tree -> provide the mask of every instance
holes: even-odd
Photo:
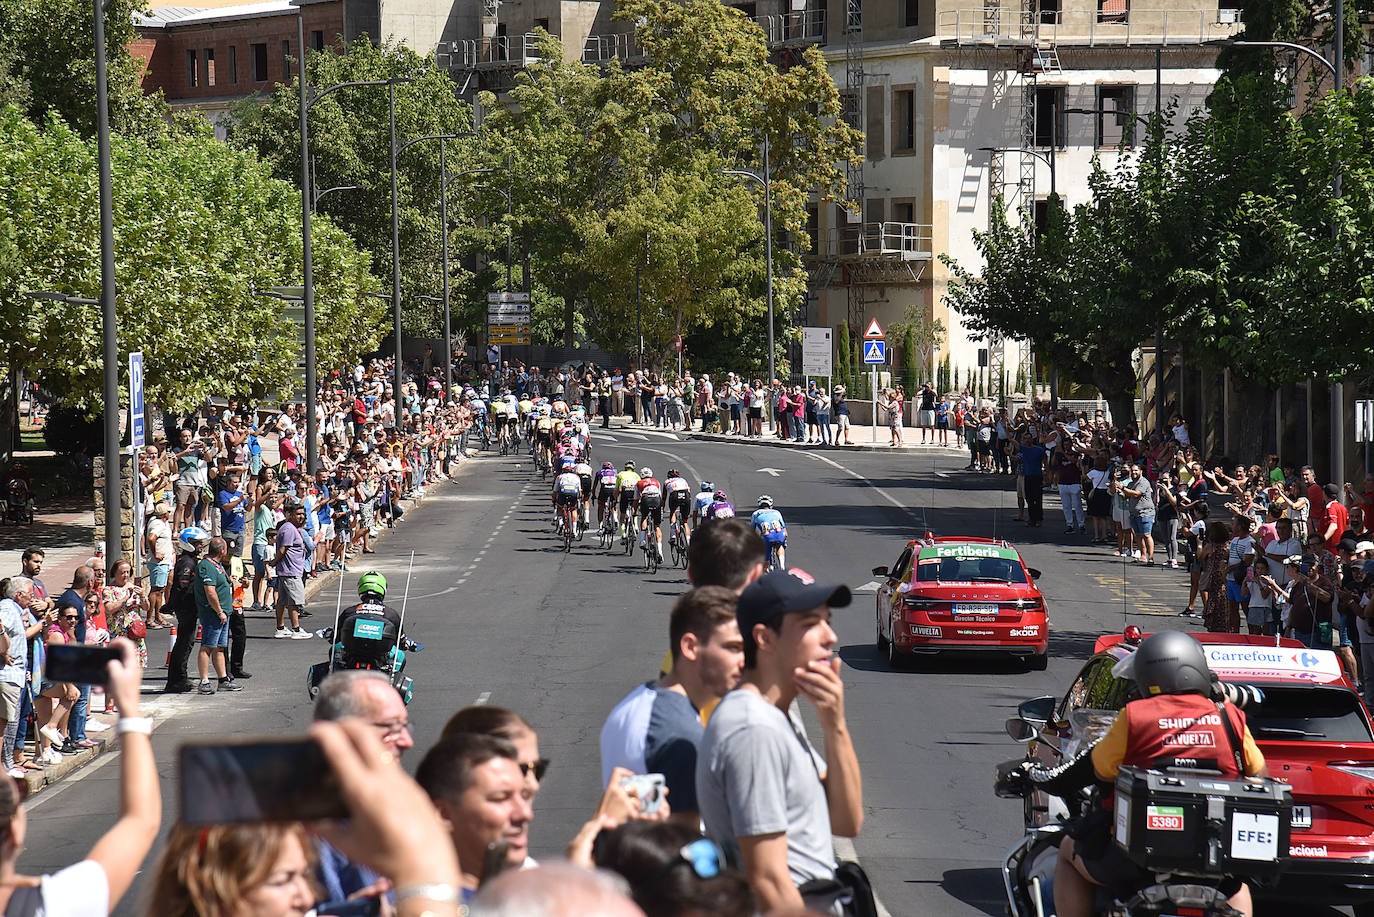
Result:
[[[147,399],[180,411],[192,408],[211,395],[266,396],[287,388],[300,351],[297,329],[282,315],[278,302],[253,295],[251,289],[300,282],[300,219],[298,194],[288,185],[271,179],[263,163],[214,140],[207,130],[198,135],[177,134],[151,142],[117,135],[113,147],[118,329],[121,352],[140,350],[145,354]],[[95,300],[100,290],[95,145],[58,120],[38,128],[12,106],[0,110],[0,212],[8,222],[16,256],[9,271],[0,270],[0,324],[7,329],[0,354],[8,365],[41,372],[44,384],[76,408],[100,409],[102,370],[99,307],[32,299],[28,291],[56,290]],[[379,305],[361,294],[376,283],[367,273],[365,256],[325,217],[315,230],[319,365],[327,369],[376,345]]]
[[[358,189],[331,194],[320,201],[320,212],[329,215],[370,255],[367,267],[376,276],[390,278],[392,259],[388,89],[384,87],[361,87],[336,91],[310,109],[310,146],[316,191],[339,185],[358,185]],[[451,78],[429,57],[422,58],[406,46],[389,43],[378,46],[361,36],[341,54],[332,49],[307,53],[305,65],[310,86],[322,88],[345,82],[401,78],[413,81],[395,86],[397,146],[418,137],[469,132],[472,128],[471,110],[456,98]],[[409,334],[432,336],[441,328],[441,308],[416,297],[437,294],[442,286],[441,265],[439,141],[426,141],[405,149],[398,164],[398,187],[403,325]],[[506,233],[504,226],[476,227],[478,215],[493,216],[506,208],[477,192],[482,179],[506,188],[512,177],[471,175],[452,184],[449,195],[451,285],[456,299],[481,303],[496,274],[477,279],[460,265],[477,251],[499,252],[504,261]],[[300,188],[299,83],[279,85],[268,100],[247,99],[234,110],[239,123],[231,141],[239,148],[253,151],[267,163],[274,177]],[[447,141],[447,166],[450,173],[497,164],[479,157],[476,139]]]
[[[837,381],[844,386],[847,393],[852,388],[852,352],[848,322],[840,324],[837,337]]]

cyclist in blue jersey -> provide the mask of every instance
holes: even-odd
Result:
[[[692,527],[696,527],[701,524],[705,510],[712,502],[714,498],[714,485],[709,481],[703,481],[700,485],[700,489],[694,498],[691,511],[691,519]]]
[[[785,569],[786,525],[782,515],[774,506],[772,497],[764,493],[758,500],[758,509],[751,515],[750,525],[764,540],[767,545],[770,557],[776,552],[777,562],[769,568]]]

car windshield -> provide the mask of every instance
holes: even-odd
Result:
[[[922,560],[918,563],[917,582],[988,582],[1012,584],[1026,584],[1027,580],[1023,566],[1018,561],[996,557],[963,557],[951,556],[938,559]]]
[[[1309,686],[1265,686],[1261,687],[1266,697],[1257,710],[1253,705],[1246,707],[1248,725],[1255,740],[1341,742],[1368,742],[1372,740],[1370,726],[1360,707],[1355,694],[1344,689]]]

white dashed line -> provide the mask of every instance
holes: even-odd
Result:
[[[491,696],[491,691],[487,691],[480,693],[473,705],[480,706],[485,705],[489,700]]]

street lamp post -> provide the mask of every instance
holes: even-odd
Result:
[[[112,195],[112,175],[108,105],[108,82],[104,14],[111,0],[92,0],[94,36],[94,63],[96,72],[99,209],[101,251],[101,295],[104,420],[103,429],[105,469],[104,486],[105,536],[107,557],[122,557],[120,514],[121,475],[119,449],[118,344],[116,321],[116,279],[113,230]]]
[[[1284,49],[1307,55],[1319,62],[1332,74],[1335,93],[1343,91],[1345,14],[1343,0],[1335,0],[1335,33],[1333,45],[1334,62],[1329,60],[1316,50],[1293,42],[1275,41],[1253,41],[1243,40],[1219,42],[1218,44],[1240,47],[1264,47]],[[1345,439],[1343,382],[1330,383],[1329,392],[1330,427],[1334,441],[1330,459],[1331,479],[1338,487],[1345,481]],[[1333,176],[1333,194],[1337,199],[1342,196],[1341,166],[1338,153]],[[1337,232],[1333,223],[1332,234]]]
[[[768,371],[770,383],[775,377],[774,310],[773,261],[771,203],[771,170],[768,137],[765,133],[763,140],[763,171],[762,175],[750,170],[742,169],[733,169],[721,170],[722,174],[733,175],[749,179],[759,184],[764,191],[766,269],[767,273],[767,325]]]
[[[440,222],[443,239],[442,251],[443,269],[443,312],[445,363],[445,400],[450,396],[452,382],[451,377],[452,344],[451,329],[451,312],[449,282],[449,256],[447,226],[447,189],[452,182],[460,177],[472,174],[481,174],[499,171],[495,168],[477,168],[465,170],[449,175],[446,171],[444,141],[441,139],[441,185]],[[471,135],[476,136],[475,130]]]

